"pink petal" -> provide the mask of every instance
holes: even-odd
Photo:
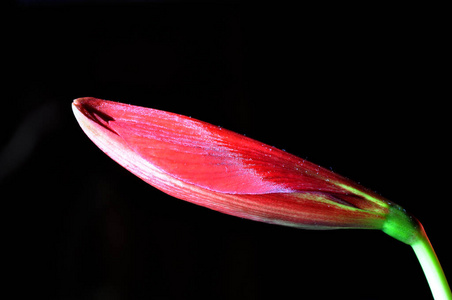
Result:
[[[301,191],[314,191],[341,192],[341,189],[324,179],[339,179],[337,175],[316,165],[273,147],[264,144],[222,128],[200,121],[183,116],[158,110],[127,105],[106,101],[89,101],[90,106],[103,112],[111,118],[108,122],[108,127],[116,132],[132,148],[144,158],[152,162],[158,167],[175,177],[186,182],[223,193],[254,194]]]

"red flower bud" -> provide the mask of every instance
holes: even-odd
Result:
[[[181,115],[158,110],[91,98],[81,98],[73,102],[74,113],[81,127],[93,142],[108,155],[125,168],[151,185],[175,197],[231,215],[269,223],[312,229],[361,228],[382,229],[391,206],[390,202],[378,195],[341,176],[312,163],[283,151],[225,129]]]

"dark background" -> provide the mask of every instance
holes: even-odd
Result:
[[[369,7],[268,5],[239,2],[215,2],[191,4],[106,1],[18,1],[14,7],[4,39],[6,84],[2,109],[0,149],[0,186],[5,204],[7,243],[11,253],[6,259],[12,266],[7,273],[19,298],[27,294],[53,299],[228,299],[431,299],[429,288],[411,248],[377,231],[348,230],[334,231],[307,231],[259,223],[228,216],[175,199],[145,184],[112,161],[85,136],[72,115],[70,102],[77,97],[90,96],[181,113],[227,128],[308,159],[359,182],[408,209],[422,221],[448,275],[452,276],[450,232],[450,135],[449,80],[445,80],[447,36],[440,8],[412,7]]]

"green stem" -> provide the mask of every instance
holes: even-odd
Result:
[[[406,212],[406,210],[399,206],[391,203],[389,206],[389,212],[383,226],[382,230],[389,235],[409,245],[411,245],[420,263],[426,277],[435,300],[452,300],[452,296],[450,288],[444,273],[438,259],[421,223],[413,216]]]
[[[421,224],[421,233],[416,241],[411,244],[412,247],[420,263],[426,277],[435,300],[452,300],[452,296],[450,288],[446,278],[439,261],[431,244]]]

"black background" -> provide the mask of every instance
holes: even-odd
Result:
[[[4,39],[6,84],[1,119],[0,186],[5,204],[7,245],[10,250],[8,275],[18,296],[28,294],[54,299],[333,299],[431,299],[429,288],[414,254],[409,247],[379,232],[356,230],[326,231],[306,231],[254,222],[225,215],[172,198],[145,184],[108,158],[84,135],[73,117],[70,104],[74,98],[90,96],[176,112],[228,128],[312,161],[359,182],[401,205],[418,217],[424,225],[448,275],[452,272],[449,213],[450,162],[449,82],[445,78],[446,37],[440,8],[411,7],[303,6],[269,5],[239,2],[214,2],[193,4],[132,2],[126,5],[120,2],[46,1],[21,1],[16,3]]]

